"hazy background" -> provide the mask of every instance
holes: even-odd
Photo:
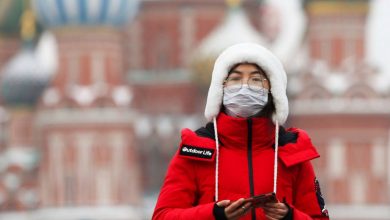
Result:
[[[150,219],[168,165],[180,142],[180,130],[187,127],[195,129],[206,124],[203,111],[213,63],[217,55],[228,46],[241,42],[256,42],[270,49],[282,60],[288,75],[289,118],[285,126],[306,129],[322,157],[313,161],[331,218],[338,220],[390,220],[390,61],[390,1],[382,0],[127,0],[0,0],[0,219],[31,219],[98,220]]]

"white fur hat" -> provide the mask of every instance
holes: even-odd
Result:
[[[235,65],[241,63],[254,63],[261,67],[266,73],[271,85],[271,93],[273,97],[273,101],[276,109],[272,116],[274,122],[278,121],[279,124],[284,124],[288,115],[288,101],[286,93],[287,79],[286,73],[279,59],[268,50],[260,45],[253,43],[240,43],[229,47],[222,52],[217,59],[214,66],[210,87],[208,93],[207,101],[205,109],[205,116],[208,121],[210,121],[219,114],[221,107],[223,96],[223,82],[227,76],[230,69]]]

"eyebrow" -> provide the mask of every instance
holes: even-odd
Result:
[[[251,76],[253,74],[261,74],[265,75],[265,73],[263,73],[263,72],[259,70],[257,70],[250,72]],[[239,74],[243,74],[243,72],[236,70],[232,70],[230,73],[230,74],[235,73]]]

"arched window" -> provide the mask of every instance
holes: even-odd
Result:
[[[310,84],[302,90],[301,94],[299,95],[299,99],[305,99],[316,100],[325,99],[329,99],[331,96],[330,92],[328,91],[322,86],[316,83],[311,83],[313,84]]]
[[[345,98],[352,99],[366,99],[375,98],[378,96],[374,90],[369,86],[365,84],[358,84],[349,88],[345,94]]]

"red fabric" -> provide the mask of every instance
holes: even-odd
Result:
[[[305,131],[295,128],[291,128],[286,131],[297,133],[299,133],[298,138],[296,143],[290,143],[280,148],[278,153],[280,158],[287,167],[290,167],[297,164],[316,158],[320,156],[312,144],[310,138]]]
[[[200,159],[195,157],[181,155],[179,150],[172,160],[170,165],[155,208],[153,219],[214,219],[213,212],[215,189],[215,155],[209,160]],[[306,133],[297,129],[290,129],[287,131],[293,131],[298,133],[297,143],[290,143],[280,147],[277,192],[277,196],[280,201],[285,200],[293,209],[294,220],[304,220],[309,219],[324,220],[329,218],[322,215],[320,206],[317,200],[315,188],[315,175],[310,160],[319,156]],[[217,119],[218,136],[220,141],[219,174],[219,200],[228,199],[232,201],[250,196],[250,188],[248,168],[248,123],[246,119],[234,118],[221,113]],[[255,195],[273,191],[274,143],[274,137],[275,127],[270,119],[264,118],[253,118],[252,136],[252,153],[254,185]],[[198,136],[190,130],[184,129],[182,133],[182,141],[181,146],[186,145],[215,149],[215,143],[212,139]],[[258,208],[256,212],[257,219],[265,219],[262,209]],[[250,212],[242,219],[251,219]]]

